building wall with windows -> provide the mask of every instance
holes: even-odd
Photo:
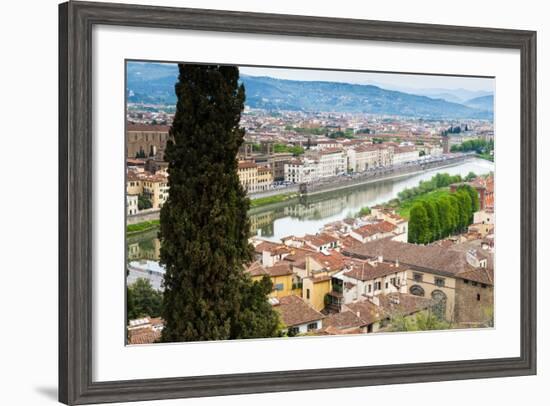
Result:
[[[271,169],[267,167],[261,166],[257,168],[257,180],[256,191],[260,192],[261,191],[265,191],[269,190],[273,188],[273,173]]]
[[[308,183],[314,181],[318,179],[318,167],[315,161],[311,159],[307,158],[303,158],[290,161],[284,165],[284,177],[285,181],[293,183]]]
[[[302,280],[302,299],[307,303],[311,305],[315,310],[320,311],[326,307],[325,298],[327,294],[331,291],[331,278],[328,276],[318,276],[314,277],[307,277]]]
[[[454,313],[455,313],[454,320],[459,326],[468,328],[475,327],[488,326],[491,321],[493,316],[494,300],[494,291],[493,286],[477,282],[464,279],[457,279],[456,284],[455,304]]]
[[[436,300],[444,299],[444,315],[445,319],[450,321],[454,319],[455,311],[456,280],[454,277],[446,276],[441,276],[437,274],[413,269],[407,269],[407,278],[408,292],[412,294]]]
[[[318,165],[318,177],[323,178],[335,176],[340,175],[346,172],[347,166],[347,161],[346,156],[342,150],[332,149],[329,149],[319,152]]]
[[[383,276],[367,280],[361,280],[348,276],[343,272],[337,276],[335,276],[343,281],[343,292],[344,304],[354,303],[363,295],[371,297],[383,294],[396,293],[394,292],[407,293],[407,271],[405,267],[401,267],[402,270]]]
[[[138,210],[138,195],[134,194],[134,195],[127,194],[126,197],[126,201],[127,215],[132,215],[137,214]]]
[[[290,275],[272,276],[270,278],[273,285],[273,289],[269,297],[274,297],[278,298],[289,295],[293,294],[293,274],[288,274]]]
[[[164,158],[164,152],[168,138],[169,132],[169,126],[134,124],[127,124],[126,158],[134,158],[140,155],[143,157],[155,157],[161,160]]]
[[[394,150],[393,159],[393,164],[396,165],[402,164],[404,163],[418,160],[419,156],[419,152],[413,147],[399,147]]]
[[[240,161],[238,164],[238,174],[240,182],[244,189],[249,193],[254,193],[257,191],[258,181],[258,165],[251,161]]]
[[[147,178],[142,181],[143,187],[143,194],[151,200],[153,210],[154,209],[158,209],[162,207],[168,198],[168,188],[167,177],[160,175],[155,175],[155,176]]]

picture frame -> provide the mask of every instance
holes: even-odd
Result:
[[[59,5],[59,400],[66,404],[80,404],[227,395],[302,390],[528,375],[536,375],[536,32],[515,30],[301,16],[99,3],[70,2]],[[92,221],[92,62],[92,27],[99,24],[127,27],[143,27],[255,34],[270,34],[305,37],[514,49],[520,52],[521,68],[521,231],[520,286],[521,340],[520,357],[357,367],[294,370],[286,371],[98,382],[92,379],[93,348],[92,343]]]

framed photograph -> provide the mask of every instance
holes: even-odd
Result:
[[[527,375],[536,374],[536,32],[527,31],[98,3],[70,2],[59,5],[59,287],[59,400],[68,405]]]

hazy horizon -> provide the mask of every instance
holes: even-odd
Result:
[[[411,73],[403,73],[356,71],[335,70],[308,68],[264,67],[238,66],[241,74],[249,76],[264,77],[286,80],[335,82],[362,85],[373,85],[389,90],[394,90],[408,93],[417,92],[437,94],[463,92],[494,94],[494,78],[439,75],[435,74]],[[177,65],[176,62],[129,61],[128,63],[160,65]]]

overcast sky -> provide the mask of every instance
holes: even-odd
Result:
[[[283,79],[310,81],[326,81],[341,82],[359,84],[365,84],[384,85],[385,88],[404,91],[418,89],[464,89],[472,91],[481,91],[494,92],[494,79],[488,78],[448,76],[405,74],[359,72],[354,72],[302,69],[270,68],[240,67],[241,73],[253,76],[266,76]]]

